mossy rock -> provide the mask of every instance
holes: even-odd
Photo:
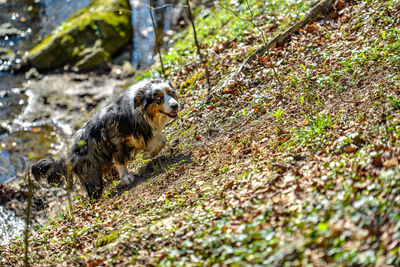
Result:
[[[75,68],[79,70],[83,71],[95,68],[103,63],[110,61],[111,57],[109,53],[103,49],[101,40],[97,40],[94,46],[89,48],[87,48],[79,52],[79,57],[83,58],[75,64]]]
[[[88,6],[80,10],[63,23],[39,44],[32,49],[27,57],[29,64],[40,70],[47,70],[62,67],[67,64],[74,66],[79,70],[84,70],[93,68],[104,62],[108,62],[111,56],[130,41],[132,38],[131,11],[129,0],[93,0]]]

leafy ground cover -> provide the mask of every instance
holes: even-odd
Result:
[[[169,145],[161,154],[162,169],[157,160],[147,161],[137,158],[130,169],[139,173],[138,185],[120,196],[114,196],[115,183],[111,183],[103,199],[93,204],[83,197],[73,206],[74,220],[67,210],[58,218],[52,220],[31,237],[30,256],[33,264],[86,265],[155,265],[164,266],[211,265],[216,264],[238,266],[247,264],[264,266],[377,265],[400,265],[399,165],[400,139],[400,28],[400,2],[371,0],[367,1],[339,1],[334,11],[301,31],[282,46],[270,50],[271,58],[261,55],[223,88],[218,86],[226,75],[236,69],[242,60],[261,43],[260,36],[247,25],[246,29],[226,39],[209,38],[202,48],[207,50],[212,84],[211,102],[203,103],[208,90],[199,59],[193,58],[177,63],[177,69],[170,69],[171,77],[178,86],[184,107],[179,118],[168,127]],[[18,240],[0,251],[4,265],[22,264],[23,247]],[[280,15],[268,6],[268,15],[258,17],[256,24],[279,28]],[[270,67],[271,59],[275,64],[281,86]],[[249,12],[239,5],[243,9],[233,6],[243,17]],[[296,16],[289,17],[292,22],[302,14],[291,10]],[[176,49],[177,56],[186,55],[183,50]],[[293,1],[271,1],[276,5]],[[229,12],[217,7],[226,17]]]

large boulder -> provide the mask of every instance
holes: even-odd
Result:
[[[26,59],[30,65],[40,70],[45,70],[62,67],[68,64],[80,71],[84,71],[95,67],[102,63],[108,62],[113,54],[126,44],[132,39],[131,10],[129,0],[92,0],[87,7],[80,10],[63,23],[39,44],[30,51]]]

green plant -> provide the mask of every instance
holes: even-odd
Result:
[[[279,109],[274,112],[270,113],[272,115],[277,119],[280,124],[284,123],[283,122],[282,118],[281,118],[284,112],[284,109],[279,108]]]
[[[308,124],[306,127],[298,129],[295,133],[295,138],[296,142],[303,144],[308,143],[315,140],[318,137],[320,137],[326,133],[327,133],[327,128],[328,128],[332,125],[332,121],[331,114],[321,114],[317,113],[315,116],[311,117],[312,116],[307,116],[306,119]]]
[[[388,102],[396,109],[400,109],[400,98],[398,97],[394,97],[391,96],[387,97]]]

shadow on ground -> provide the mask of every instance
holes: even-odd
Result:
[[[115,195],[119,195],[131,189],[144,182],[147,182],[150,178],[158,175],[163,172],[167,171],[174,166],[179,165],[184,163],[188,163],[192,162],[192,153],[186,154],[180,154],[171,156],[165,155],[161,155],[149,161],[143,166],[139,170],[137,174],[134,173],[135,179],[130,185],[123,187],[117,187],[117,192],[115,192]]]

